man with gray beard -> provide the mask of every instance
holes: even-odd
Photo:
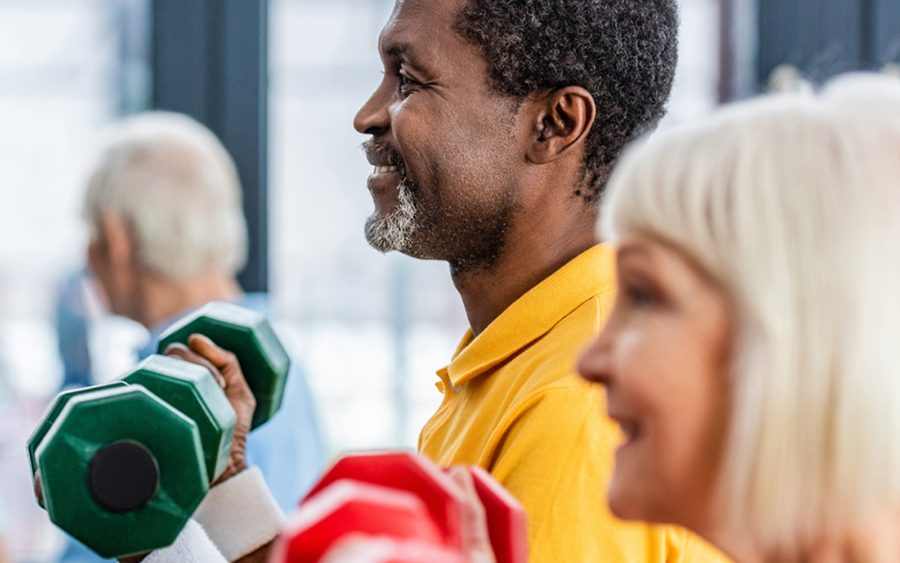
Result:
[[[530,560],[539,563],[555,561],[716,561],[722,556],[683,530],[621,524],[602,505],[585,494],[585,488],[605,490],[619,431],[596,415],[605,408],[603,392],[577,380],[573,366],[582,346],[595,336],[609,309],[615,283],[610,250],[595,238],[599,199],[612,166],[625,145],[657,124],[669,93],[675,69],[677,17],[674,0],[399,0],[378,41],[385,77],[355,118],[355,129],[372,137],[363,145],[374,170],[367,183],[376,209],[366,223],[366,240],[380,252],[398,251],[416,258],[446,261],[471,325],[448,365],[437,372],[444,402],[420,434],[419,450],[441,465],[476,464],[488,470],[522,502],[529,516]]]

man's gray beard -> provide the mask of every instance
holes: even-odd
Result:
[[[365,227],[365,235],[369,244],[377,250],[384,253],[391,251],[403,251],[409,248],[412,238],[417,229],[416,220],[416,211],[412,191],[406,178],[402,178],[398,186],[398,203],[396,209],[384,216],[378,216],[374,214],[367,219]]]

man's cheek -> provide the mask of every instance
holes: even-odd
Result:
[[[401,171],[402,176],[411,184],[417,186],[427,183],[429,179],[428,170],[428,160],[421,148],[421,145],[412,143],[400,147],[401,156],[403,160],[403,165]],[[412,191],[419,191],[416,188]]]

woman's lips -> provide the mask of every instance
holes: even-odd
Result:
[[[640,434],[640,428],[636,423],[632,422],[623,422],[619,424],[624,436],[625,434],[626,443],[632,442],[638,438]]]
[[[635,443],[641,437],[641,428],[639,424],[633,420],[623,418],[615,416],[610,416],[611,419],[618,424],[624,437],[623,442],[618,446],[617,451],[619,451]]]

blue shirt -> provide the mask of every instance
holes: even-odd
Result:
[[[61,388],[91,386],[91,364],[88,341],[88,327],[89,321],[86,314],[86,306],[83,286],[88,275],[84,268],[66,276],[57,289],[54,306],[54,326],[57,337],[58,349],[63,366],[63,378]]]
[[[275,499],[286,513],[292,512],[308,489],[312,486],[325,467],[326,455],[315,404],[308,383],[299,363],[292,357],[291,368],[286,385],[282,407],[270,420],[250,434],[247,445],[247,463],[259,467]],[[83,563],[104,561],[78,542],[70,541],[59,563]],[[268,316],[268,303],[266,294],[256,293],[244,295],[233,303],[254,310]],[[140,360],[154,353],[159,336],[176,320],[190,312],[185,312],[153,328],[148,346],[138,351]]]

